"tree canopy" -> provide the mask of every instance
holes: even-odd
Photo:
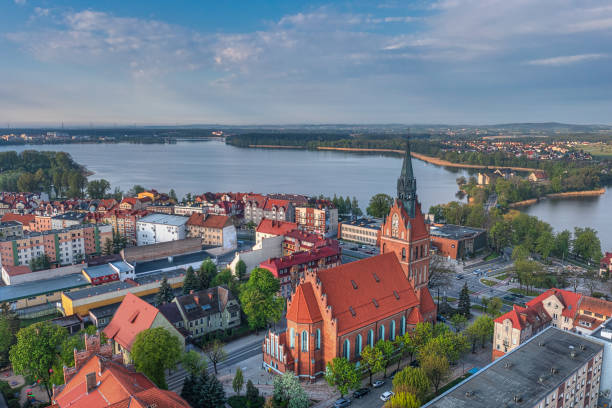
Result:
[[[366,210],[367,214],[377,218],[382,218],[386,217],[389,213],[390,209],[393,204],[393,198],[385,193],[380,193],[375,195],[371,198],[368,206]]]
[[[182,353],[182,347],[178,338],[162,327],[158,327],[145,330],[139,333],[136,337],[132,346],[131,354],[134,361],[136,370],[143,373],[160,388],[166,389],[165,370],[175,368],[181,357]]]
[[[325,375],[325,379],[329,385],[336,388],[336,390],[340,392],[342,397],[348,393],[350,389],[354,389],[358,387],[360,382],[359,379],[359,373],[354,364],[343,357],[337,357],[327,363]]]
[[[276,296],[280,289],[280,283],[269,270],[262,268],[255,268],[251,273],[248,281],[244,284],[239,298],[244,312],[247,317],[248,325],[253,329],[265,328],[267,324],[277,322],[281,318],[286,302],[284,298]]]

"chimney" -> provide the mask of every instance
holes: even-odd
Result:
[[[96,385],[96,376],[95,372],[91,372],[87,374],[86,375],[86,385],[87,393],[89,393],[95,389]]]

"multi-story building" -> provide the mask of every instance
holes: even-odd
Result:
[[[200,203],[193,203],[195,204],[175,205],[174,208],[174,214],[188,217],[195,213],[203,214],[207,212],[206,207]]]
[[[599,273],[600,277],[606,278],[608,277],[612,277],[612,252],[606,252],[605,255],[600,262],[600,268]]]
[[[31,214],[20,214],[9,212],[2,216],[1,222],[7,222],[11,221],[20,223],[24,231],[37,231],[35,224],[35,215]]]
[[[131,351],[134,341],[139,333],[148,329],[161,327],[167,330],[179,340],[184,349],[185,344],[185,340],[181,333],[174,327],[158,309],[135,295],[128,293],[124,298],[109,324],[103,330],[106,337],[110,340],[116,354],[122,354],[124,363],[128,364],[133,362],[131,355]]]
[[[379,244],[379,240],[381,225],[381,220],[363,218],[355,220],[342,222],[338,224],[338,239],[354,242],[361,244],[376,246]]]
[[[112,226],[101,224],[85,224],[67,228],[62,230],[55,230],[40,232],[33,232],[21,238],[8,238],[0,239],[0,261],[3,266],[10,266],[28,264],[34,259],[46,255],[50,262],[55,265],[66,265],[80,262],[93,255],[99,255],[106,240],[112,238]]]
[[[597,407],[601,382],[604,345],[600,342],[552,327],[551,326],[510,353],[488,365],[462,382],[423,406],[429,408],[489,408],[493,407],[558,408],[593,408]]]
[[[326,237],[333,237],[337,236],[338,230],[338,211],[330,202],[318,200],[313,205],[296,207],[295,212],[295,221],[301,229],[310,232],[316,233]]]
[[[149,198],[145,201],[135,197],[124,197],[119,204],[119,209],[124,210],[137,210],[144,209],[151,202]]]
[[[431,242],[432,246],[436,249],[438,254],[443,257],[447,257],[456,260],[463,259],[467,256],[473,255],[485,249],[487,244],[486,234],[486,230],[477,228],[448,224],[437,224],[431,226],[430,230]]]
[[[51,230],[53,229],[52,224],[52,217],[54,216],[48,215],[36,215],[35,217],[34,230],[39,232]]]
[[[111,225],[116,233],[126,238],[129,246],[137,244],[137,235],[136,231],[137,227],[137,222],[149,213],[145,210],[111,210],[104,214],[102,221]]]
[[[177,297],[173,301],[177,306],[183,320],[184,327],[189,333],[191,337],[199,337],[207,333],[224,330],[239,326],[241,321],[239,304],[236,298],[227,287],[223,285],[193,293]]]
[[[264,366],[277,373],[292,371],[300,378],[312,380],[324,374],[327,363],[337,357],[344,357],[352,361],[358,361],[365,345],[373,346],[380,340],[392,340],[410,330],[418,323],[423,321],[419,309],[419,301],[395,254],[388,253],[328,269],[307,273],[288,302],[287,311],[287,330],[282,332],[268,331],[262,346]]]
[[[298,228],[298,226],[296,223],[281,221],[272,220],[266,219],[262,219],[258,225],[256,229],[256,245],[260,245],[262,240],[268,238],[285,235],[285,234]]]
[[[135,372],[133,368],[124,364],[121,355],[113,353],[113,347],[109,344],[101,344],[100,335],[85,335],[85,350],[80,351],[74,350],[74,367],[64,367],[64,384],[53,388],[52,407],[63,408],[90,408],[106,406],[115,407],[123,407],[190,408],[189,404],[174,392],[160,389],[142,373]]]
[[[87,214],[78,212],[71,211],[51,217],[51,229],[58,230],[82,224]]]
[[[579,293],[554,288],[548,290],[537,297],[526,303],[525,307],[514,305],[513,309],[494,320],[494,333],[492,357],[495,359],[514,349],[537,333],[550,326],[556,327],[568,331],[575,331],[583,333],[591,333],[608,318],[612,315],[612,302],[585,296]]]
[[[186,225],[188,218],[174,215],[158,214],[151,214],[142,218],[137,221],[137,245],[147,245],[184,239],[186,236]]]
[[[307,251],[297,252],[278,258],[272,258],[260,263],[259,267],[269,270],[280,282],[280,294],[287,299],[291,294],[300,280],[304,277],[307,272],[313,272],[341,265],[341,250],[337,242],[332,244]]]
[[[284,238],[282,242],[282,256],[290,255],[296,253],[296,252],[309,251],[329,245],[337,245],[337,241],[328,238],[324,238],[317,234],[310,233],[296,229],[283,233]]]
[[[203,245],[222,247],[226,249],[237,248],[237,236],[236,229],[229,216],[213,215],[198,213],[193,213],[189,218],[186,224],[188,237],[201,237]]]
[[[168,215],[174,214],[175,204],[169,203],[154,203],[146,206],[145,210],[148,212],[153,213],[157,213],[170,214]]]
[[[263,218],[279,221],[284,221],[293,222],[295,218],[295,209],[292,203],[288,200],[279,199],[267,198],[264,206],[263,213]]]
[[[23,228],[22,224],[16,221],[7,221],[5,222],[0,222],[0,237],[5,238],[19,237],[23,237]]]

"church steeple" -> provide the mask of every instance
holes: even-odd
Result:
[[[413,219],[415,217],[416,205],[416,180],[413,173],[409,140],[407,137],[406,144],[406,148],[401,173],[397,183],[397,197],[402,203],[409,216]]]

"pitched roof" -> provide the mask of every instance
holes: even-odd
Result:
[[[7,273],[10,277],[26,274],[33,272],[32,271],[28,265],[19,265],[13,266],[5,265],[7,266],[3,266],[3,268]]]
[[[592,297],[587,296],[583,296],[582,300],[580,304],[580,309],[588,311],[595,314],[595,313],[603,315],[604,317],[608,317],[612,316],[612,302],[603,299],[599,299]]]
[[[320,282],[322,292],[326,294],[328,304],[332,309],[332,316],[337,319],[338,335],[342,334],[420,304],[412,286],[406,278],[395,253],[390,252],[331,268],[319,271],[317,275]]]
[[[1,222],[14,221],[16,221],[22,224],[27,226],[29,224],[33,222],[35,222],[35,217],[37,217],[33,214],[21,214],[11,213],[7,213],[2,216]]]
[[[568,317],[573,319],[576,315],[582,294],[560,289],[555,288],[551,288],[535,298],[525,304],[529,307],[543,302],[547,299],[552,295],[555,295],[561,302],[564,306],[562,313],[563,316]]]
[[[289,268],[296,265],[301,265],[339,254],[340,250],[339,246],[333,246],[331,245],[307,251],[294,252],[293,254],[282,257],[274,258],[269,259],[260,263],[260,267],[268,269],[273,273],[277,272],[281,269]]]
[[[427,287],[423,287],[418,290],[420,291],[419,296],[420,306],[419,310],[422,315],[427,315],[437,310],[437,307],[434,301],[428,288]]]
[[[320,312],[318,303],[311,283],[309,282],[305,282],[297,286],[295,293],[294,293],[288,306],[286,318],[297,323],[314,323],[322,320],[322,316]]]
[[[608,264],[612,263],[612,252],[606,252],[604,257],[602,258],[600,262],[603,264]]]
[[[262,219],[257,228],[255,232],[276,235],[283,235],[287,232],[291,231],[298,228],[298,225],[295,223],[283,221],[279,221],[267,219]]]
[[[289,204],[289,200],[278,199],[268,198],[265,204],[264,209],[265,210],[272,210],[273,207],[279,208],[281,207],[287,210]]]
[[[189,218],[186,225],[198,226],[202,227],[211,228],[221,229],[231,224],[229,216],[217,215],[211,215],[199,213],[193,213]]]
[[[181,296],[176,298],[176,301],[189,321],[215,314],[223,312],[230,300],[235,300],[235,296],[231,293],[225,285],[221,285],[194,293]]]
[[[114,340],[127,350],[131,350],[132,345],[137,335],[141,332],[150,328],[159,311],[158,309],[133,294],[128,293],[117,310],[112,320],[104,330],[105,335],[110,339]]]

